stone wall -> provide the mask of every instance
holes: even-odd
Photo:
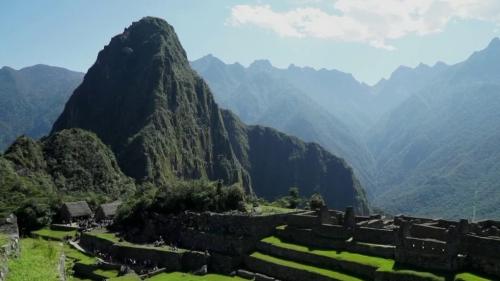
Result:
[[[355,241],[367,243],[377,244],[390,245],[395,245],[395,231],[386,229],[381,229],[366,227],[356,227],[354,233],[353,237]]]
[[[431,226],[420,224],[413,224],[410,231],[410,235],[413,237],[420,238],[437,239],[436,240],[446,241],[447,237],[447,228],[444,228],[435,226]]]
[[[246,256],[244,262],[247,268],[253,271],[265,274],[269,276],[273,276],[281,280],[294,281],[314,280],[315,281],[337,281],[337,280],[326,276],[311,272],[307,271],[283,266],[278,264],[270,263],[258,259],[251,256]]]
[[[339,259],[339,260],[315,254],[297,251],[276,246],[265,242],[262,242],[257,245],[257,249],[261,252],[277,257],[298,262],[304,264],[308,264],[319,267],[348,272],[354,272],[361,277],[369,279],[374,279],[375,271],[379,268],[375,266],[365,265],[359,263],[355,263]]]
[[[119,244],[113,243],[113,242],[87,233],[83,233],[80,239],[80,245],[88,251],[95,253],[103,253],[109,256],[114,262],[118,261],[124,263],[128,263],[132,260],[140,264],[146,262],[152,266],[163,267],[173,271],[179,270],[190,271],[198,270],[201,266],[209,264],[209,256],[205,253],[193,251],[175,251],[162,248],[145,247]]]
[[[0,245],[0,281],[6,280],[8,273],[8,259],[13,258],[18,256],[20,251],[19,242],[19,233],[18,229],[17,218],[12,214],[7,217],[0,219],[0,234],[7,236],[7,243],[3,245]]]
[[[496,238],[491,238],[481,237],[473,235],[466,235],[465,242],[465,248],[468,255],[467,256],[468,261],[472,268],[500,278],[500,239]]]

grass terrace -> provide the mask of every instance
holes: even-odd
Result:
[[[360,281],[363,280],[346,274],[331,270],[312,266],[299,263],[292,261],[282,259],[271,256],[258,252],[254,252],[251,257],[262,260],[267,262],[276,264],[292,268],[306,271],[329,277],[337,280],[348,281]]]
[[[252,212],[261,215],[267,215],[284,214],[293,212],[298,211],[295,209],[291,209],[285,208],[269,205],[258,205],[260,206],[254,208],[252,204],[247,204],[247,208],[246,209],[250,212]]]
[[[233,277],[216,274],[209,274],[202,276],[194,275],[186,273],[176,272],[171,273],[161,273],[150,278],[145,280],[150,281],[176,281],[180,280],[187,281],[245,281],[248,279],[244,279],[237,277]]]
[[[286,242],[277,237],[272,236],[263,239],[261,242],[270,244],[278,247],[300,252],[322,256],[341,261],[346,261],[370,266],[377,267],[379,272],[386,272],[397,275],[411,275],[426,278],[429,280],[443,281],[447,280],[466,281],[485,281],[492,280],[470,273],[463,273],[457,274],[453,279],[446,279],[446,277],[438,273],[418,271],[405,268],[401,268],[396,265],[394,260],[385,258],[371,256],[343,251],[329,250],[315,249],[304,246]]]
[[[343,251],[315,249],[300,245],[289,243],[281,240],[280,238],[272,236],[264,239],[260,241],[266,243],[279,247],[300,252],[323,256],[341,261],[346,261],[365,265],[378,268],[378,271],[389,272],[392,274],[411,275],[428,278],[429,280],[444,281],[445,277],[434,273],[418,271],[402,268],[397,268],[394,260],[385,258],[371,256]]]
[[[32,236],[36,237],[40,237],[45,239],[52,240],[62,241],[69,237],[73,238],[76,234],[76,230],[68,231],[54,230],[47,228],[44,228],[31,232]]]
[[[174,249],[169,246],[156,247],[152,245],[144,244],[137,244],[126,241],[122,239],[115,234],[113,233],[101,231],[93,231],[86,234],[91,235],[92,235],[99,238],[110,241],[114,243],[119,245],[132,247],[149,249],[153,249],[161,251],[174,251],[172,250]],[[182,252],[186,250],[184,249],[176,248],[176,252]]]
[[[455,280],[458,281],[490,281],[493,279],[489,279],[470,273],[460,273],[455,276]]]
[[[59,275],[58,266],[60,257],[63,250],[63,243],[52,241],[45,241],[41,239],[26,238],[21,240],[20,246],[21,248],[20,258],[9,260],[8,264],[9,268],[8,281],[44,281],[59,280]]]
[[[141,279],[135,274],[128,274],[123,276],[117,277],[116,277],[108,279],[108,281],[140,281]]]

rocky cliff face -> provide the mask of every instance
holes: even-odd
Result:
[[[308,195],[314,192],[322,192],[332,206],[340,208],[353,204],[363,213],[368,209],[363,192],[349,167],[340,159],[323,150],[319,145],[306,143],[268,128],[246,126],[227,112],[225,121],[207,85],[190,67],[186,55],[179,42],[172,27],[162,20],[155,18],[145,18],[134,23],[121,34],[115,37],[99,54],[96,62],[88,72],[82,84],[74,93],[53,128],[53,133],[69,128],[82,128],[94,132],[113,150],[124,173],[140,181],[152,181],[158,184],[166,183],[173,178],[222,180],[227,184],[241,181],[250,193],[254,187],[258,195],[269,199],[286,194],[289,187],[298,186],[302,188],[302,193]]]
[[[259,126],[245,126],[232,112],[224,110],[223,115],[233,148],[238,158],[251,177],[255,192],[260,196],[271,199],[283,196],[291,186],[299,186],[304,196],[310,196],[316,192],[321,193],[329,206],[334,208],[341,209],[348,205],[354,206],[358,214],[364,214],[369,212],[364,192],[350,167],[346,164],[344,160],[334,156],[317,144],[313,143],[306,143],[295,137],[289,136],[271,128]]]

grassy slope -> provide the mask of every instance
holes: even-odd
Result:
[[[237,277],[231,277],[222,275],[214,274],[209,274],[202,276],[198,276],[185,273],[177,272],[171,273],[162,273],[145,280],[152,281],[175,281],[179,280],[188,281],[242,281],[247,280]]]
[[[34,236],[38,236],[42,238],[47,238],[53,240],[58,240],[62,241],[63,240],[67,237],[73,237],[76,235],[76,231],[66,231],[54,230],[47,228],[43,228],[35,231],[31,231]]]
[[[62,252],[63,246],[60,242],[51,242],[28,238],[21,240],[21,253],[20,257],[9,261],[9,270],[10,270],[7,281],[47,281],[58,280],[59,277],[58,268],[59,259]]]
[[[160,251],[174,251],[171,247],[167,246],[157,247],[146,245],[136,244],[125,241],[120,241],[120,238],[115,235],[114,233],[102,232],[91,232],[87,234],[93,235],[100,238],[113,242],[113,243],[125,246],[140,248],[152,249]],[[181,252],[186,250],[177,248],[174,252]]]
[[[254,252],[256,253],[251,254],[252,257],[272,263],[288,267],[307,271],[333,278],[337,280],[348,281],[359,281],[363,279],[361,279],[331,270],[315,267],[287,260],[282,259],[267,255],[258,252]]]

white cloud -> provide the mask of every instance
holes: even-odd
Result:
[[[231,15],[227,22],[232,26],[252,25],[271,30],[283,37],[307,37],[336,40],[350,42],[362,42],[367,43],[374,47],[390,50],[396,49],[386,42],[388,41],[401,38],[409,34],[417,34],[421,36],[442,31],[450,21],[460,19],[470,19],[495,22],[500,25],[500,0],[335,0],[330,0],[336,13],[328,13],[316,7],[305,7],[297,8],[287,11],[274,11],[270,5],[237,5],[231,8]]]

